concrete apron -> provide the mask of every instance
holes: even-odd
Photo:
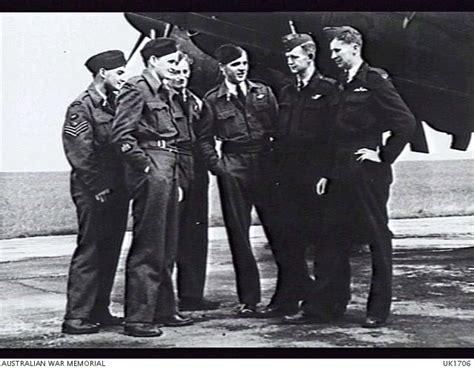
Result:
[[[284,325],[277,319],[240,319],[235,316],[234,310],[238,304],[236,296],[234,275],[224,228],[210,228],[210,248],[208,278],[206,292],[207,298],[222,301],[222,308],[215,311],[189,313],[197,322],[194,326],[178,328],[165,328],[163,337],[148,339],[133,338],[123,335],[120,327],[105,328],[98,334],[82,336],[68,336],[60,333],[60,326],[64,312],[68,264],[75,245],[75,236],[57,236],[4,240],[0,241],[0,294],[1,302],[0,327],[0,348],[28,348],[187,347],[471,347],[474,341],[474,317],[472,295],[474,291],[474,217],[457,217],[391,220],[391,227],[394,233],[394,294],[391,324],[382,329],[374,330],[359,328],[365,316],[365,306],[370,276],[370,259],[368,254],[359,254],[352,259],[353,273],[353,296],[344,320],[332,324]],[[251,229],[252,242],[261,273],[263,305],[267,303],[273,292],[275,283],[275,268],[270,250],[265,247],[266,241],[261,228],[256,226]],[[117,314],[122,315],[124,261],[130,242],[130,234],[127,233],[114,289],[112,310]]]

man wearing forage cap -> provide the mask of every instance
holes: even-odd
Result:
[[[71,195],[77,210],[78,224],[77,247],[73,255],[70,266],[67,290],[67,306],[62,331],[68,334],[85,334],[98,332],[101,325],[113,325],[122,323],[122,319],[112,316],[109,310],[110,296],[126,226],[129,200],[125,190],[123,167],[110,142],[110,132],[115,112],[115,102],[116,94],[124,82],[125,66],[126,62],[122,51],[114,50],[94,55],[84,63],[93,76],[93,81],[89,86],[68,108],[62,134],[64,148],[67,159],[71,166]]]
[[[257,306],[261,298],[259,271],[253,254],[249,237],[249,229],[251,222],[251,210],[254,205],[262,223],[271,239],[270,244],[275,245],[277,226],[275,192],[272,186],[272,177],[275,170],[272,143],[276,128],[277,104],[273,93],[268,86],[247,79],[249,66],[247,52],[240,47],[227,43],[216,50],[215,55],[224,78],[223,82],[211,90],[205,95],[202,113],[196,132],[203,157],[210,171],[216,175],[220,194],[224,220],[230,246],[236,277],[238,297],[241,304],[237,312],[240,316],[251,316],[257,314]],[[215,147],[216,139],[222,141],[222,155],[220,158]]]
[[[175,115],[177,111],[169,97],[170,92],[164,82],[173,78],[174,69],[182,57],[175,41],[169,38],[157,38],[148,42],[140,52],[146,67],[141,75],[131,78],[123,88],[117,100],[117,112],[113,128],[114,141],[126,164],[127,185],[133,200],[133,238],[126,265],[125,308],[125,334],[133,336],[149,337],[162,335],[161,326],[182,326],[192,324],[192,319],[184,317],[178,313],[173,287],[172,276],[173,266],[176,260],[178,232],[178,162],[181,154],[178,144],[181,132],[175,122]]]
[[[315,41],[310,35],[293,32],[282,38],[284,54],[289,70],[296,77],[281,89],[279,96],[280,115],[277,148],[280,155],[280,165],[279,170],[281,199],[285,202],[281,207],[285,210],[282,219],[285,231],[282,242],[284,246],[285,254],[280,287],[280,304],[272,307],[266,314],[270,315],[285,316],[284,320],[288,322],[297,322],[308,317],[302,317],[298,310],[298,302],[310,299],[315,284],[308,271],[305,255],[307,245],[313,245],[317,256],[319,242],[323,221],[323,199],[317,195],[323,193],[326,183],[318,181],[327,172],[333,124],[335,102],[339,90],[337,81],[322,75],[318,69],[315,61],[317,49]],[[337,309],[333,309],[322,318],[329,320],[341,312]],[[341,298],[345,299],[344,292],[340,290]]]
[[[391,302],[392,256],[392,235],[388,227],[387,203],[392,176],[391,166],[413,135],[416,122],[413,115],[390,81],[388,74],[384,70],[372,67],[363,60],[361,52],[363,41],[359,31],[349,26],[325,28],[330,40],[331,57],[341,70],[341,79],[343,86],[336,109],[332,167],[327,173],[330,182],[326,189],[328,203],[327,224],[320,251],[322,261],[314,295],[306,307],[307,312],[320,311],[334,302],[334,291],[350,291],[350,266],[349,262],[350,246],[356,236],[369,243],[372,261],[372,278],[367,307],[367,317],[362,327],[377,328],[385,325],[389,315]],[[383,145],[382,134],[390,130],[390,136]]]

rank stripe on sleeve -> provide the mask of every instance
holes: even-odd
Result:
[[[64,127],[64,131],[65,133],[75,137],[84,132],[89,128],[88,123],[87,121],[83,121],[75,126],[71,125],[67,125]]]

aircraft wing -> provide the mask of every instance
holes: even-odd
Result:
[[[298,32],[313,33],[318,43],[318,64],[324,73],[334,76],[338,71],[330,60],[327,44],[328,40],[322,30],[325,26],[351,25],[359,29],[364,36],[364,55],[370,64],[387,70],[401,94],[416,116],[419,122],[424,121],[434,129],[453,135],[451,149],[467,150],[474,127],[474,69],[472,63],[474,59],[474,13],[387,12],[276,12],[272,13],[126,13],[127,20],[142,33],[149,34],[149,29],[154,27],[160,29],[167,23],[180,27],[171,36],[195,45],[198,49],[208,55],[212,55],[215,49],[222,44],[232,42],[240,45],[248,50],[252,61],[253,76],[264,80],[277,90],[289,75],[281,51],[280,41],[282,36],[290,32],[288,22],[292,20]],[[215,82],[216,64],[206,57],[204,63],[200,62],[204,55],[199,54],[196,63],[200,71],[205,77],[200,80],[208,90]],[[413,151],[428,152],[421,124],[411,145]],[[196,54],[188,44],[187,51]]]

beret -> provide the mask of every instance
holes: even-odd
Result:
[[[282,37],[282,41],[285,52],[289,52],[290,51],[294,48],[308,42],[314,42],[313,38],[308,34],[291,33]]]
[[[214,55],[217,61],[222,64],[227,64],[241,57],[244,52],[242,48],[232,44],[225,44],[221,46],[215,51]]]
[[[109,70],[121,67],[126,65],[126,61],[123,52],[118,50],[111,50],[102,52],[91,57],[85,62],[85,65],[90,72],[95,74],[102,68]]]
[[[141,54],[144,60],[148,60],[150,56],[154,55],[157,57],[161,57],[178,51],[177,43],[174,39],[161,37],[149,41],[145,45],[141,50]]]
[[[356,29],[350,26],[336,26],[334,27],[327,27],[323,28],[323,30],[329,38],[337,38],[342,35],[345,34],[350,35],[355,38],[361,40],[362,36],[360,32]]]

